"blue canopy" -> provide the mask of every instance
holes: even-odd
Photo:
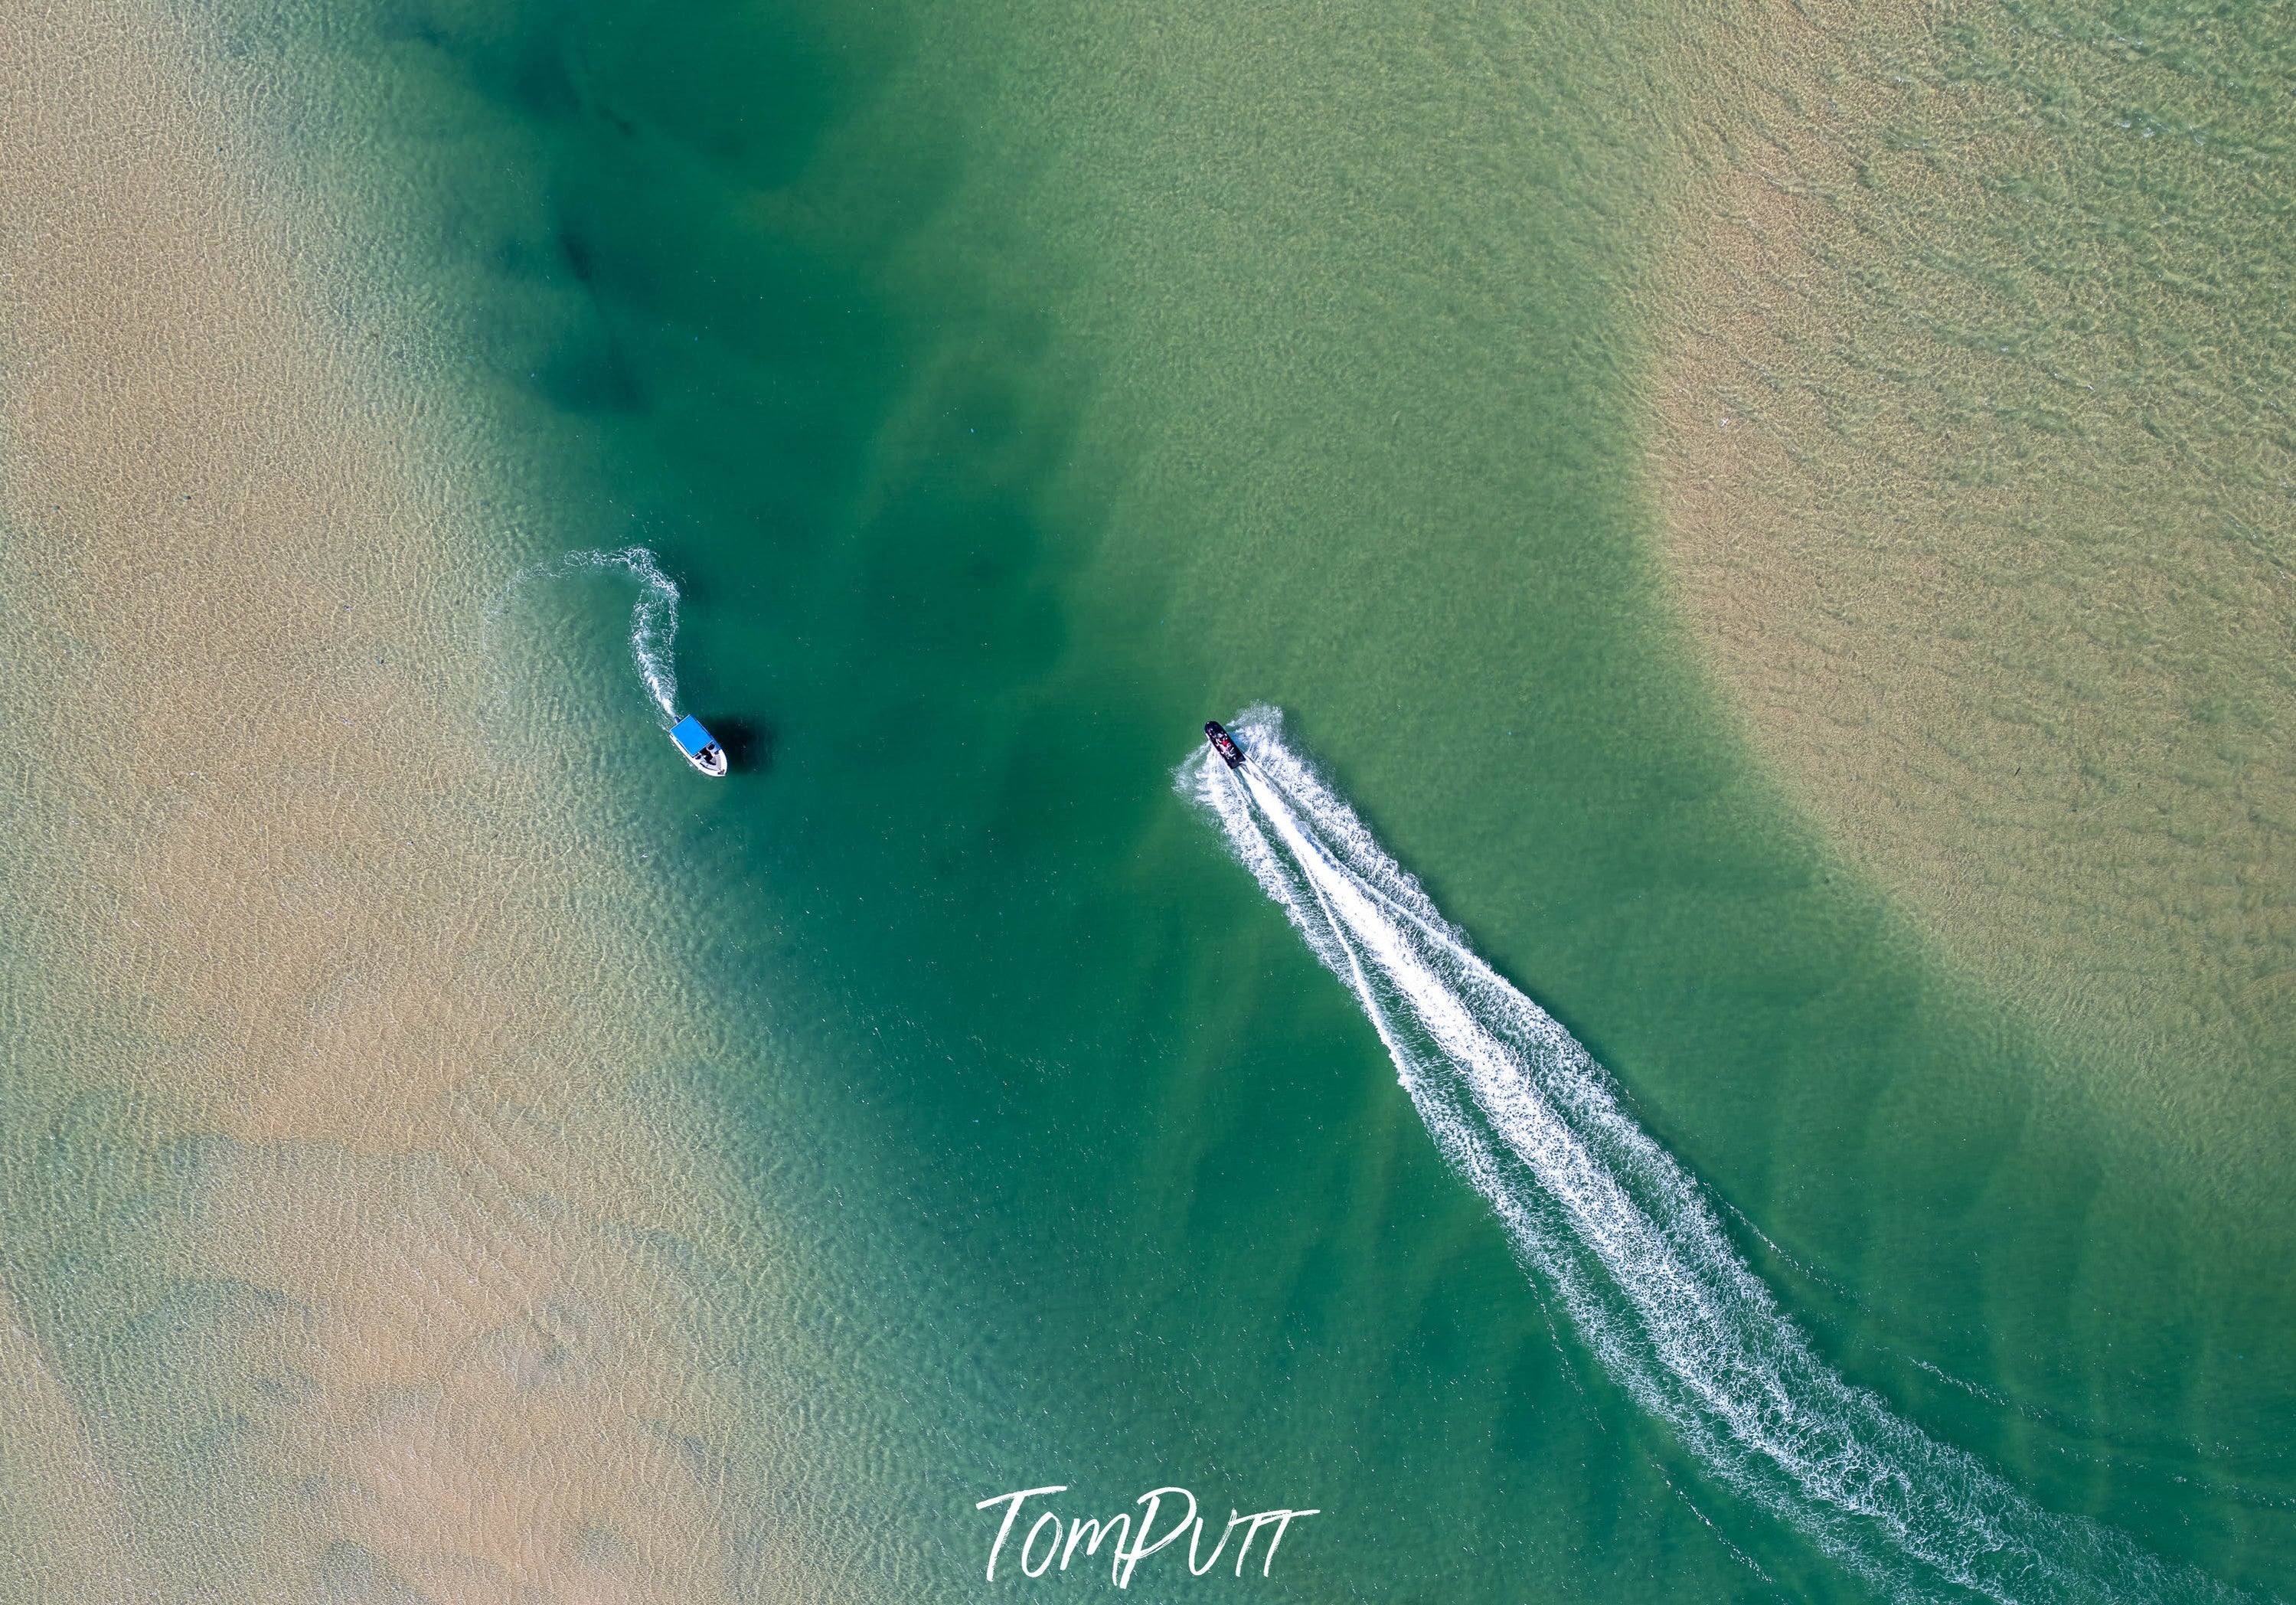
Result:
[[[669,731],[673,739],[690,756],[699,756],[705,748],[716,745],[714,738],[696,717],[687,715]]]

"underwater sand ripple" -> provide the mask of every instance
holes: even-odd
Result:
[[[298,265],[324,256],[325,222],[241,179],[214,78],[161,18],[123,4],[20,11],[0,59],[1,280],[12,786],[6,873],[28,933],[8,965],[6,1013],[24,1033],[4,1088],[11,1129],[3,1280],[17,1310],[0,1361],[21,1378],[0,1508],[14,1517],[0,1573],[12,1598],[293,1595],[715,1599],[758,1570],[726,1472],[749,1432],[729,1359],[731,1319],[693,1272],[752,1230],[717,1158],[680,1133],[707,1114],[640,1087],[641,1072],[693,1053],[660,1026],[676,987],[648,954],[573,918],[618,872],[586,842],[582,811],[517,752],[488,751],[473,724],[478,608],[507,560],[478,539],[422,420],[337,351]]]
[[[2269,33],[2160,12],[2120,35],[2074,10],[1964,4],[1935,12],[1747,6],[1710,68],[1712,119],[1688,142],[1705,176],[1662,320],[1672,349],[1655,382],[1669,559],[1688,617],[1760,747],[1848,854],[1877,875],[1948,952],[2110,1071],[2084,1091],[2179,1155],[2194,1184],[2238,1196],[2270,1176],[2291,1131],[2276,1068],[2296,1037],[2296,884],[2287,873],[2296,774],[2296,687],[2285,648],[2296,600],[2280,543],[2296,461],[2284,416],[2288,362],[2284,167],[2267,158],[2286,86]]]

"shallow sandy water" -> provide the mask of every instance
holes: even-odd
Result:
[[[2276,1074],[2296,1029],[2296,884],[2289,874],[2290,798],[2296,795],[2296,679],[2289,670],[2291,441],[2282,410],[2291,342],[2272,219],[2285,205],[2284,177],[2267,155],[2278,65],[2269,40],[2189,18],[2136,16],[2120,35],[2085,18],[1968,5],[1882,13],[1751,7],[1717,64],[1716,118],[1690,139],[1705,173],[1669,286],[1671,350],[1653,381],[1674,582],[1718,677],[1800,802],[1953,956],[2099,1069],[2086,1092],[2174,1151],[2201,1186],[2239,1193],[2267,1179],[2289,1134]]]
[[[128,4],[19,9],[0,65],[0,335],[4,335],[11,900],[4,1260],[8,1445],[0,1463],[0,1591],[15,1599],[339,1597],[705,1599],[776,1576],[773,1546],[737,1543],[761,1442],[733,1370],[737,1314],[707,1275],[739,1243],[750,1272],[771,1257],[707,1138],[715,1116],[658,1074],[701,1047],[663,1025],[681,1012],[672,969],[646,940],[650,894],[547,754],[565,711],[544,705],[514,734],[481,728],[480,613],[512,557],[472,511],[474,477],[449,433],[343,348],[325,216],[243,172],[219,77],[157,18]]]
[[[812,64],[766,18],[619,9],[471,20],[462,57],[389,15],[310,21],[396,117],[313,119],[434,183],[497,342],[455,348],[611,458],[690,592],[688,687],[778,728],[774,772],[652,820],[656,844],[733,877],[706,967],[598,812],[627,778],[594,772],[596,687],[520,688],[515,717],[476,718],[480,622],[515,559],[467,503],[492,476],[488,440],[461,457],[439,398],[382,385],[440,366],[362,323],[383,292],[329,259],[332,212],[231,157],[229,193],[168,169],[139,202],[158,222],[81,244],[89,259],[202,265],[193,290],[141,268],[39,317],[88,341],[26,355],[52,389],[24,460],[73,492],[18,497],[9,650],[41,671],[12,691],[11,883],[42,893],[8,970],[4,1271],[37,1453],[12,1464],[19,1592],[75,1598],[140,1575],[221,1595],[702,1597],[725,1578],[825,1598],[771,1502],[796,1440],[755,1426],[753,1288],[786,1298],[790,1257],[768,1222],[726,1206],[709,1140],[738,1124],[677,1077],[707,1059],[745,1097],[771,1058],[663,1028],[681,973],[757,1023],[811,965],[817,1124],[742,1109],[754,1151],[820,1167],[810,1234],[869,1236],[837,1342],[899,1381],[897,1430],[846,1437],[845,1523],[914,1536],[910,1599],[971,1591],[980,1562],[961,1494],[1068,1477],[1118,1500],[1166,1474],[1364,1512],[1284,1585],[1316,1598],[1341,1577],[1439,1578],[1456,1594],[1728,1593],[1748,1543],[1787,1579],[1816,1571],[1792,1538],[1744,1521],[1723,1547],[1631,1402],[1585,1390],[1495,1231],[1440,1169],[1372,1040],[1163,782],[1204,713],[1276,697],[1517,982],[1584,1024],[1684,1157],[1867,1317],[1769,1265],[1865,1379],[2070,1506],[2251,1576],[2286,1576],[2276,1506],[2251,1519],[2205,1478],[2274,1453],[2276,1388],[2242,1366],[2273,1313],[2214,1322],[2186,1238],[2121,1166],[2075,1172],[2088,1128],[2027,1097],[2025,1050],[1908,960],[1860,887],[1842,890],[1710,718],[1647,581],[1631,409],[1644,241],[1672,222],[1671,117],[1718,141],[1735,95],[1677,89],[1737,60],[1668,12],[1103,12],[1052,4],[931,20],[914,76],[957,78],[951,100],[857,88],[803,184]],[[52,762],[57,717],[119,726],[129,779],[99,786]],[[178,103],[145,153],[205,160]],[[1722,144],[1715,177],[1772,194],[1747,144]],[[980,135],[939,190],[938,117]],[[1166,1245],[1137,1280],[1108,1275],[1109,1243]],[[520,538],[536,558],[595,539],[552,525]]]

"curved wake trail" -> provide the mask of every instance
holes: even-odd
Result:
[[[637,583],[640,592],[633,607],[628,644],[633,660],[665,730],[676,723],[677,695],[673,645],[678,624],[679,588],[660,569],[654,555],[645,547],[635,546],[614,550],[587,550],[570,553],[553,564],[523,570],[511,582],[502,597],[488,609],[489,622],[528,580],[605,571],[623,572]]]
[[[629,646],[634,662],[656,704],[665,729],[676,721],[676,686],[672,648],[677,627],[678,587],[661,572],[651,550],[636,546],[615,551],[593,551],[572,554],[562,561],[564,570],[619,568],[637,581],[642,589],[633,610]]]
[[[2169,1567],[2113,1530],[2038,1507],[1972,1455],[1935,1440],[1824,1365],[1725,1236],[1715,1212],[1690,1175],[1630,1117],[1608,1074],[1560,1025],[1484,963],[1343,802],[1283,744],[1278,712],[1255,707],[1232,724],[1250,759],[1234,772],[1205,751],[1181,770],[1182,787],[1215,817],[1234,851],[1357,1000],[1390,1052],[1406,1090],[1442,1151],[1496,1210],[1525,1261],[1560,1301],[1609,1374],[1671,1428],[1712,1475],[1784,1519],[1852,1570],[1901,1601],[2227,1600],[2239,1597],[2200,1574]]]

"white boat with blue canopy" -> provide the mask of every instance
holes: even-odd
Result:
[[[706,776],[723,777],[727,771],[727,761],[723,749],[697,718],[688,714],[668,731],[671,738],[692,766]]]

